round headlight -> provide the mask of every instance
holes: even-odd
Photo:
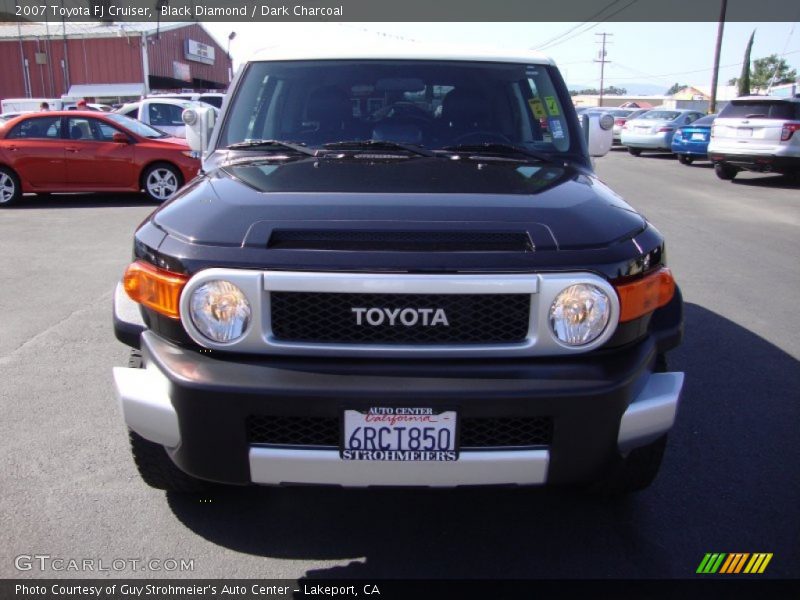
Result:
[[[214,342],[223,343],[231,342],[241,338],[246,330],[251,318],[251,309],[249,301],[243,292],[235,284],[222,280],[214,280],[204,283],[192,292],[190,300],[190,316],[193,324],[203,335]]]
[[[604,291],[594,285],[588,284],[575,284],[561,291],[557,296],[550,309],[550,324],[553,331],[558,340],[571,346],[580,346],[588,344],[595,340],[603,333],[610,319],[611,309],[609,298]]]
[[[612,129],[614,124],[614,117],[606,112],[600,117],[599,122],[600,128],[606,131]]]
[[[198,116],[196,111],[192,109],[185,109],[182,113],[182,120],[186,125],[191,126],[197,121]]]

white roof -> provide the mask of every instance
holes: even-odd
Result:
[[[123,97],[142,96],[145,92],[145,87],[143,83],[120,83],[118,84],[77,84],[70,87],[67,96],[76,98],[85,97]]]
[[[354,59],[437,60],[452,60],[502,62],[555,65],[551,58],[539,52],[527,49],[509,49],[494,47],[439,45],[393,41],[347,46],[340,44],[289,46],[274,46],[261,49],[252,56],[251,61],[318,60]]]

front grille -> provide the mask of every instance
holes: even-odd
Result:
[[[445,294],[372,294],[271,292],[272,331],[275,338],[282,341],[295,342],[362,344],[491,344],[524,342],[529,329],[530,295],[522,294],[451,295]],[[427,313],[428,326],[423,325],[423,317],[419,316],[418,322],[410,326],[403,325],[399,316],[395,316],[394,326],[385,312],[380,324],[369,324],[379,321],[380,313],[360,313],[362,324],[358,325],[358,315],[353,308],[380,309],[443,309],[448,325],[434,319],[434,313]]]
[[[551,443],[553,426],[551,417],[513,417],[479,418],[470,417],[460,419],[460,449],[526,447],[547,445]],[[316,447],[329,449],[338,448],[340,439],[340,420],[336,417],[255,416],[249,416],[246,422],[249,443],[259,444]]]
[[[344,251],[435,252],[530,252],[534,250],[529,234],[525,232],[472,232],[440,231],[374,231],[352,230],[274,230],[271,235],[267,247],[273,249],[323,250]]]

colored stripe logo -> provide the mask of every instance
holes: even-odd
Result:
[[[699,574],[760,574],[764,573],[773,556],[773,553],[706,553],[696,571]]]

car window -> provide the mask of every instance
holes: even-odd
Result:
[[[182,126],[183,124],[181,117],[184,108],[179,105],[160,103],[151,103],[148,107],[148,113],[150,124],[155,127],[164,126]]]
[[[221,108],[222,104],[223,98],[219,96],[200,96],[199,101],[213,106],[217,108]]]
[[[651,110],[646,113],[640,116],[639,119],[650,120],[660,120],[671,121],[679,117],[680,113],[675,111]]]
[[[7,138],[12,139],[57,139],[61,137],[61,117],[37,117],[28,119],[16,125],[9,133]]]
[[[719,118],[764,118],[789,120],[794,119],[800,119],[800,103],[794,103],[782,101],[742,101],[732,100],[719,114]]]
[[[155,129],[139,121],[120,114],[113,113],[108,115],[107,115],[109,119],[121,126],[141,136],[153,139],[168,137],[165,133]]]
[[[569,121],[563,100],[569,101],[548,66],[467,61],[366,60],[256,62],[249,65],[238,92],[232,99],[219,140],[222,146],[254,139],[275,139],[302,142],[312,146],[346,140],[377,140],[419,144],[431,149],[488,143],[513,144],[544,152],[575,152],[580,142]]]
[[[694,125],[701,126],[711,126],[716,118],[716,115],[709,115],[701,118],[694,122]]]

